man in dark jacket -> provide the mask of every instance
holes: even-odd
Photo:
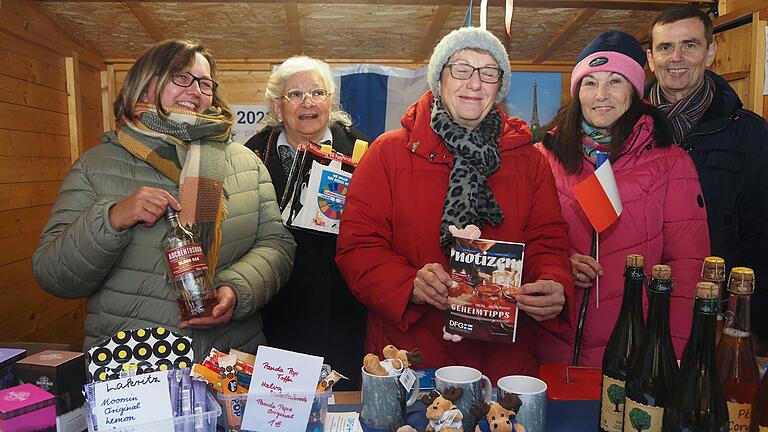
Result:
[[[707,208],[712,253],[725,259],[727,267],[744,266],[752,268],[755,273],[756,285],[752,301],[752,331],[762,338],[768,338],[768,254],[765,249],[768,239],[768,126],[763,118],[752,112],[744,109],[738,96],[723,78],[706,69],[714,61],[717,45],[713,38],[713,26],[710,17],[692,6],[681,5],[668,8],[657,17],[651,27],[649,48],[647,52],[650,68],[656,78],[646,86],[646,94],[652,103],[667,113],[674,127],[675,142],[689,153],[697,167]]]

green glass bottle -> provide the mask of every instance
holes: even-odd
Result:
[[[679,372],[670,332],[669,310],[670,296],[672,290],[671,269],[668,265],[655,265],[652,269],[652,278],[647,290],[649,305],[647,323],[638,354],[633,358],[626,381],[626,396],[624,418],[624,431],[660,432],[662,428],[664,409],[669,406],[673,388]]]
[[[668,432],[728,432],[728,411],[722,385],[718,373],[715,352],[715,343],[717,328],[717,317],[720,313],[721,300],[719,287],[713,282],[698,282],[696,289],[696,295],[693,308],[694,312],[690,335],[683,354],[679,377],[674,388],[669,406],[664,410],[663,431]]]
[[[624,412],[624,386],[631,359],[639,349],[643,326],[642,296],[645,277],[643,256],[638,254],[632,254],[627,257],[624,275],[624,290],[620,312],[605,349],[602,364],[602,378],[600,420],[600,431],[605,432],[621,432],[623,428]]]

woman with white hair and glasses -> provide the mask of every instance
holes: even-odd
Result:
[[[357,388],[363,351],[366,310],[352,295],[340,275],[334,261],[337,236],[295,229],[291,231],[298,245],[293,273],[279,294],[263,311],[265,331],[270,346],[321,356],[335,369],[350,378],[333,387],[341,390]],[[270,103],[270,111],[261,123],[261,130],[245,144],[260,156],[269,170],[279,200],[284,192],[289,172],[298,146],[310,142],[331,144],[335,151],[351,156],[356,139],[369,140],[358,130],[351,127],[351,118],[335,104],[333,98],[336,88],[329,66],[323,61],[305,56],[294,56],[284,61],[271,75],[267,84],[266,95]]]

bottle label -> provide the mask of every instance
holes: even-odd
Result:
[[[613,432],[622,432],[624,413],[624,405],[625,394],[624,381],[616,380],[603,374],[602,379],[602,388],[600,420],[600,426],[602,430]]]
[[[170,249],[166,252],[166,256],[171,274],[174,279],[178,278],[187,273],[195,273],[207,271],[208,269],[206,258],[199,243],[193,243],[181,247]]]
[[[661,432],[662,426],[664,408],[645,405],[627,398],[625,403],[624,422],[625,426],[625,431],[650,432]]]
[[[742,403],[726,402],[727,406],[729,419],[729,431],[742,431],[746,432],[750,431],[750,422],[751,404]]]

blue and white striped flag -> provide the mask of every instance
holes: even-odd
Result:
[[[385,131],[401,128],[400,120],[406,109],[423,95],[429,88],[426,77],[428,69],[424,68],[416,70],[369,64],[357,64],[332,68],[339,94],[342,109],[352,115],[354,126],[364,132],[373,140]]]

